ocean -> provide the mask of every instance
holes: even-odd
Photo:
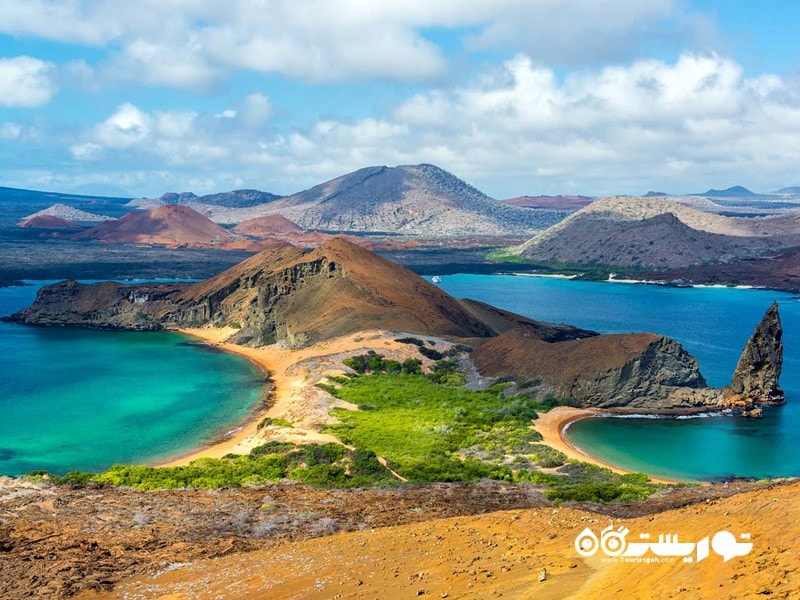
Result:
[[[220,352],[178,334],[99,331],[73,328],[37,327],[0,323],[0,475],[19,475],[38,469],[60,474],[73,470],[101,471],[115,463],[140,463],[164,459],[214,441],[224,432],[238,426],[252,412],[263,391],[263,376],[257,367],[241,357]],[[32,286],[0,288],[0,315],[7,315],[32,303],[41,281]]]
[[[604,333],[653,332],[674,338],[699,360],[701,371],[711,385],[720,387],[728,383],[747,339],[771,303],[777,300],[784,330],[784,366],[781,381],[788,403],[781,407],[765,407],[763,420],[750,420],[735,416],[718,416],[706,418],[591,418],[574,423],[566,432],[570,442],[591,454],[622,467],[664,477],[694,480],[715,480],[735,477],[758,478],[777,476],[800,476],[800,301],[792,294],[763,290],[728,288],[674,288],[652,285],[578,281],[530,276],[462,275],[442,276],[440,286],[451,295],[481,300],[539,320],[567,323]]]

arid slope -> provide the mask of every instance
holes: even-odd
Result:
[[[797,216],[790,214],[762,219],[733,218],[702,212],[674,202],[658,198],[642,198],[615,197],[598,200],[515,249],[516,253],[527,259],[577,264],[596,264],[622,267],[671,269],[708,263],[724,263],[743,258],[759,256],[800,242],[795,225]]]
[[[149,210],[131,212],[115,220],[102,223],[85,232],[76,235],[74,239],[83,239],[100,241],[168,245],[172,246],[191,245],[217,245],[235,240],[236,236],[213,222],[190,207],[179,205],[163,205]]]
[[[493,598],[589,599],[622,597],[629,598],[794,598],[800,595],[800,542],[794,528],[786,525],[800,520],[799,483],[793,483],[631,519],[617,519],[568,507],[499,512],[468,518],[459,517],[388,528],[340,534],[222,558],[197,561],[154,576],[143,576],[121,584],[110,597],[141,598],[249,598],[263,596],[273,598]],[[753,546],[749,554],[726,561],[713,550],[702,562],[687,562],[669,556],[664,562],[603,562],[603,552],[584,559],[574,550],[574,540],[586,526],[597,534],[608,525],[630,529],[627,542],[637,541],[639,534],[649,534],[654,541],[659,535],[677,535],[680,541],[694,543],[725,530],[736,536],[750,533]]]

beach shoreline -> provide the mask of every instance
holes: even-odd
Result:
[[[348,351],[369,349],[387,351],[398,347],[408,351],[408,346],[394,341],[395,334],[379,330],[360,332],[325,341],[300,349],[289,349],[273,345],[252,348],[225,341],[237,330],[230,328],[182,328],[175,331],[207,344],[221,351],[237,354],[257,365],[269,380],[269,402],[258,402],[249,416],[225,437],[180,453],[173,454],[150,463],[159,467],[184,466],[199,458],[221,458],[228,454],[246,455],[256,447],[273,440],[297,443],[341,443],[335,436],[320,431],[322,425],[330,421],[329,410],[335,407],[357,408],[337,399],[328,397],[323,406],[307,392],[317,380],[325,376],[323,372],[313,372],[301,365],[306,361],[320,362],[329,356]],[[266,418],[281,418],[293,423],[291,427],[272,426],[259,428],[259,424]]]
[[[265,381],[258,399],[245,418],[223,434],[212,441],[182,452],[171,454],[164,458],[153,461],[153,466],[162,467],[181,466],[199,458],[219,458],[229,453],[247,453],[256,446],[254,437],[258,432],[258,425],[263,419],[273,404],[271,400],[275,393],[274,375],[265,362],[245,351],[244,347],[226,343],[222,341],[231,334],[223,329],[180,329],[175,332],[222,351],[239,355],[246,359],[257,367]]]
[[[587,453],[578,447],[570,443],[566,437],[565,432],[569,426],[582,419],[596,417],[609,411],[598,409],[591,409],[560,406],[554,408],[547,412],[540,413],[538,419],[534,421],[534,427],[543,436],[543,443],[563,452],[567,457],[606,468],[617,474],[628,474],[636,472],[618,466]],[[666,484],[686,483],[689,481],[682,481],[657,477],[647,474],[653,483]]]

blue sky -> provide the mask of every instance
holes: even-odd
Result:
[[[783,1],[705,0],[408,0],[401,2],[358,0],[100,1],[0,0],[0,185],[88,193],[120,191],[153,197],[167,191],[212,192],[247,187],[288,194],[367,165],[435,163],[498,198],[540,193],[632,194],[655,190],[690,192],[741,184],[763,192],[800,183],[800,52],[795,30],[800,21],[800,3]]]

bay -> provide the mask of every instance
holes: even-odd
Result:
[[[539,320],[567,323],[605,333],[653,331],[676,339],[699,360],[701,371],[711,385],[719,387],[728,384],[742,350],[757,323],[774,300],[778,303],[784,330],[785,357],[781,383],[787,398],[786,406],[765,408],[762,420],[747,420],[735,416],[691,419],[591,418],[574,423],[567,431],[568,440],[580,448],[606,461],[624,468],[677,479],[708,480],[738,477],[800,476],[800,303],[794,295],[777,291],[731,288],[675,288],[651,285],[577,281],[553,278],[504,275],[461,275],[442,276],[440,286],[452,295],[477,299]]]
[[[257,367],[241,357],[220,352],[175,333],[120,332],[58,327],[31,327],[0,322],[0,475],[18,475],[39,469],[61,474],[74,469],[99,471],[115,463],[137,463],[157,461],[215,441],[219,435],[241,423],[250,413],[263,392],[263,379]],[[0,315],[6,315],[31,304],[41,283],[32,286],[0,288]]]

